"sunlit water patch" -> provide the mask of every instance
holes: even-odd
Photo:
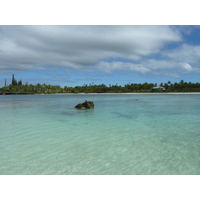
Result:
[[[172,94],[156,94],[152,95],[142,94],[108,94],[80,95],[27,95],[0,96],[0,150],[0,174],[94,174],[186,174],[200,174],[200,125],[199,121],[200,117],[200,95],[196,94],[187,95],[183,94],[178,95]],[[94,102],[96,108],[88,110],[81,110],[73,109],[75,105],[85,101],[86,99]]]

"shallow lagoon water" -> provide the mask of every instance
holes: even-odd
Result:
[[[75,94],[73,95],[7,95],[0,96],[0,174],[37,174],[86,175],[95,174],[137,175],[156,174],[160,175],[181,174],[185,175],[188,174],[200,174],[200,94]],[[77,104],[87,100],[94,101],[95,108],[88,110],[79,110],[72,108]]]

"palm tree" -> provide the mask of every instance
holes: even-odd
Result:
[[[171,85],[171,81],[168,81],[167,84],[170,85]]]

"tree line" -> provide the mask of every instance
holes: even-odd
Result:
[[[104,84],[97,85],[93,83],[89,84],[85,84],[82,86],[69,87],[67,86],[62,87],[58,85],[53,85],[41,84],[39,83],[35,85],[26,83],[24,84],[23,85],[22,80],[18,81],[15,78],[13,74],[12,76],[12,82],[10,85],[6,85],[6,79],[5,82],[5,86],[1,88],[0,89],[0,93],[14,93],[35,94],[39,94],[44,93],[42,94],[61,93],[135,93],[156,92],[161,92],[160,90],[152,90],[153,86],[154,87],[159,85],[156,83],[146,83],[148,82],[142,83],[128,83],[123,86],[117,84],[113,85],[109,84],[109,87]],[[166,89],[162,92],[200,92],[200,83],[183,82],[185,81],[183,80],[182,79],[179,83],[175,82],[176,83],[172,83],[169,81],[166,83],[160,83],[159,86],[162,86]]]

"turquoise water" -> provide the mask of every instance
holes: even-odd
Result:
[[[0,96],[0,174],[62,174],[92,175],[101,174],[131,175],[154,174],[162,175],[177,174],[200,174],[200,94],[79,94],[75,95],[14,95],[10,96],[4,95]],[[90,110],[77,110],[72,108],[77,104],[87,100],[94,101],[95,108]]]

